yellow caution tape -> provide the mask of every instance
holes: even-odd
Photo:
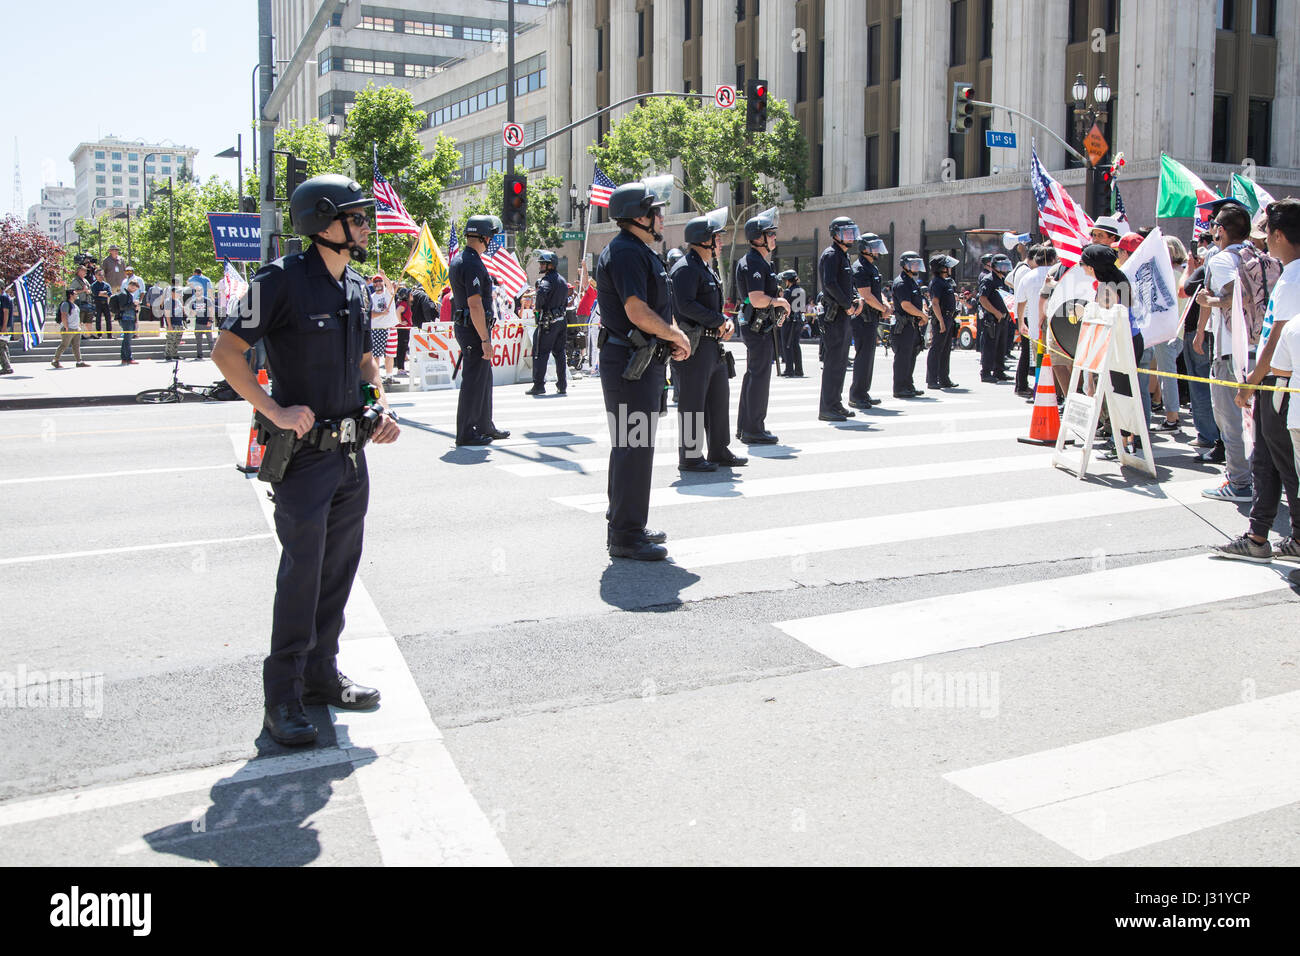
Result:
[[[1296,393],[1300,391],[1300,387],[1291,386],[1265,385],[1253,385],[1240,382],[1193,376],[1180,373],[1168,372],[1139,368],[1137,374],[1154,376],[1192,382],[1196,382],[1238,389],[1244,388],[1252,390]],[[1055,348],[1048,349],[1041,343],[1037,343],[1038,351],[1040,356],[1046,351],[1050,351],[1073,363],[1073,357]]]

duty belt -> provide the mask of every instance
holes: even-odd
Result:
[[[359,426],[360,420],[358,415],[337,420],[317,421],[301,440],[304,446],[327,452],[346,446],[360,444]]]
[[[701,333],[702,337],[716,339],[720,339],[721,333],[720,329],[702,328]]]
[[[631,341],[609,330],[607,327],[601,326],[598,333],[597,342],[598,347],[603,347],[607,342],[614,345],[631,349],[636,348]]]

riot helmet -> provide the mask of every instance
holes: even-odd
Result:
[[[314,237],[316,242],[335,251],[347,250],[355,261],[365,261],[366,250],[356,245],[351,233],[350,225],[344,213],[374,205],[374,199],[365,195],[360,184],[346,176],[335,174],[327,174],[310,178],[299,185],[290,197],[290,219],[293,229],[303,236]],[[318,238],[318,234],[327,230],[335,219],[342,219],[345,242],[338,243]]]
[[[829,230],[832,241],[849,245],[856,241],[860,235],[857,225],[850,217],[837,217],[830,222]]]

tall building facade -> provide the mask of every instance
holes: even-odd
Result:
[[[411,87],[455,64],[504,42],[508,14],[505,0],[483,0],[471,6],[457,0],[395,0],[395,6],[361,5],[359,27],[345,28],[341,9],[319,39],[312,57],[292,86],[280,115],[281,123],[301,125],[333,115],[342,122],[357,93],[370,82],[383,86]],[[276,61],[289,61],[319,8],[319,0],[273,0],[272,11]],[[531,23],[545,15],[546,0],[516,0],[516,25]]]
[[[180,177],[192,174],[193,162],[197,149],[168,142],[151,143],[141,140],[125,140],[110,136],[96,142],[81,142],[68,157],[74,166],[75,198],[75,214],[77,218],[93,218],[104,212],[127,207],[135,208],[143,204],[148,197],[148,186],[160,180],[165,183],[169,176]]]
[[[65,187],[60,183],[53,186],[44,186],[41,190],[39,203],[29,207],[27,215],[28,222],[35,225],[50,238],[62,243],[74,237],[70,223],[75,221],[75,188]]]

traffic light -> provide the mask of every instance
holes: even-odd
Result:
[[[291,198],[295,189],[307,180],[307,161],[291,155],[287,157],[286,178],[287,195]]]
[[[768,88],[767,81],[763,79],[756,79],[747,81],[746,88],[746,132],[765,132],[767,127],[767,102]]]
[[[968,83],[954,82],[950,121],[950,132],[964,134],[972,127],[974,119],[974,102],[975,96],[973,87]]]
[[[519,174],[508,174],[503,177],[503,199],[501,220],[506,231],[521,232],[526,228],[527,202],[527,177]]]

